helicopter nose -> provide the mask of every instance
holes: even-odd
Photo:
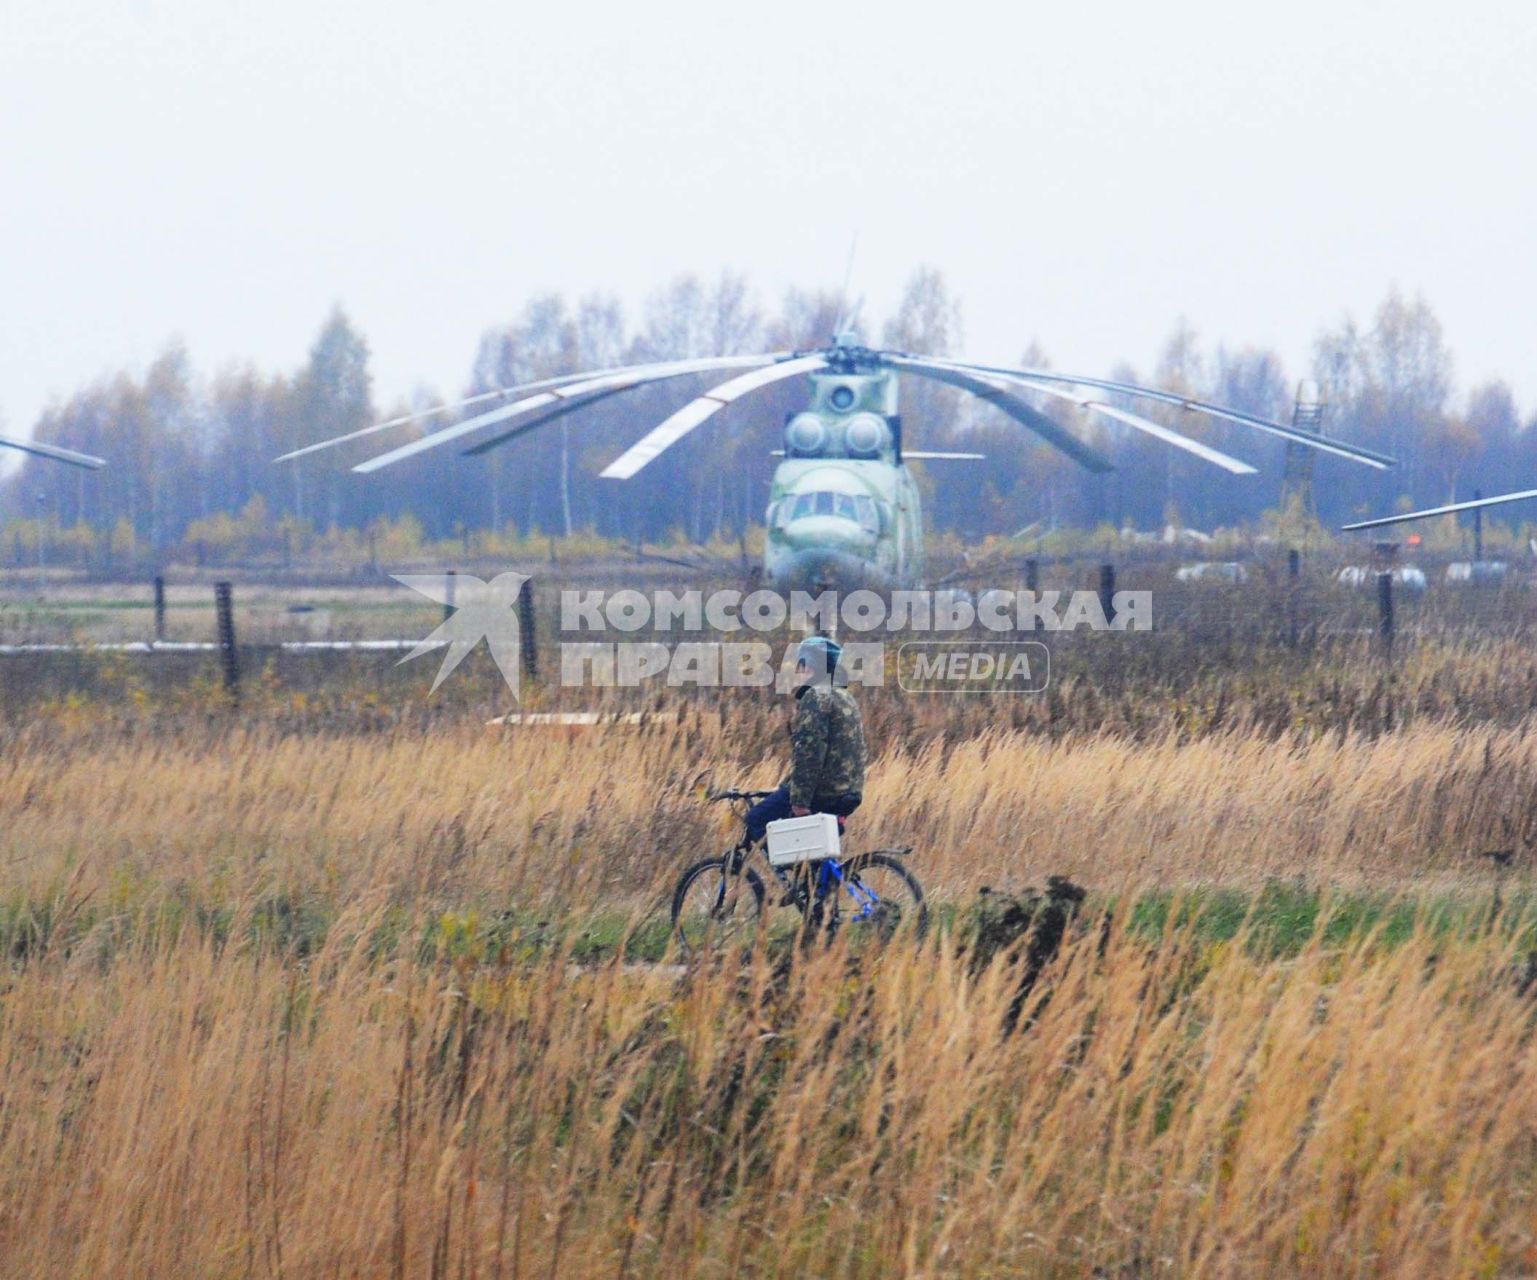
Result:
[[[835,515],[822,514],[803,516],[790,522],[783,530],[786,541],[794,548],[829,547],[861,554],[871,549],[875,542],[874,536],[860,525],[858,521]]]
[[[773,556],[769,571],[771,580],[782,589],[819,592],[829,589],[845,591],[863,587],[882,587],[890,582],[889,572],[867,553],[823,545],[787,550]]]

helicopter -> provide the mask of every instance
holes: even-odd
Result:
[[[499,400],[500,404],[351,467],[365,475],[448,445],[460,444],[465,455],[482,455],[564,416],[636,387],[702,374],[743,370],[683,405],[602,470],[601,477],[626,481],[722,409],[767,386],[804,376],[811,383],[809,404],[786,419],[781,459],[771,482],[762,577],[780,588],[862,585],[896,587],[919,585],[923,579],[923,525],[917,485],[907,463],[919,459],[976,460],[980,455],[905,450],[897,394],[899,374],[949,385],[982,399],[1093,473],[1115,470],[1108,458],[1036,407],[1026,396],[1063,400],[1156,438],[1235,475],[1255,474],[1257,468],[1105,398],[1144,399],[1241,425],[1374,468],[1393,466],[1392,457],[1240,411],[1136,384],[1043,370],[997,367],[865,346],[853,332],[840,332],[822,349],[673,361],[570,374],[486,392],[458,403],[393,419],[291,451],[274,461],[290,461],[431,416]]]

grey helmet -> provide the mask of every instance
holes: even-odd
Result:
[[[796,666],[806,665],[812,673],[813,680],[817,682],[831,681],[842,654],[842,647],[827,636],[813,635],[802,641],[796,650]]]

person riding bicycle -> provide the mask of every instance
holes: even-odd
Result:
[[[860,711],[845,683],[835,681],[842,648],[828,637],[817,635],[806,638],[797,649],[795,708],[790,725],[791,771],[778,788],[750,809],[746,816],[747,838],[753,843],[763,840],[769,822],[810,813],[828,813],[844,818],[856,811],[862,800],[867,753]]]

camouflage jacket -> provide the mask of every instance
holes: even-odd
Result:
[[[808,685],[796,691],[797,704],[791,722],[791,772],[787,782],[791,804],[816,810],[815,800],[831,800],[844,795],[862,796],[866,759],[866,748],[860,712],[851,694],[844,688]]]

